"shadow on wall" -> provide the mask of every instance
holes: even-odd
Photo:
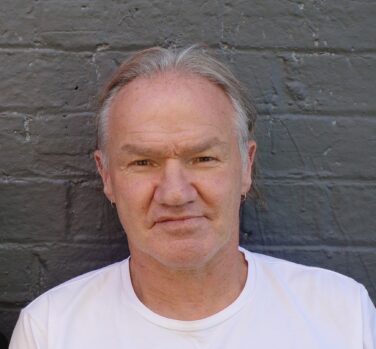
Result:
[[[0,332],[0,349],[8,349],[8,342],[5,336]]]

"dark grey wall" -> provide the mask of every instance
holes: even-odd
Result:
[[[263,210],[248,202],[242,212],[241,243],[250,249],[313,265],[328,267],[351,276],[366,285],[375,301],[376,297],[376,146],[376,2],[372,0],[301,0],[118,1],[108,0],[1,0],[0,15],[0,330],[10,335],[20,308],[45,290],[78,274],[127,256],[127,246],[113,212],[104,199],[91,156],[95,146],[93,113],[97,91],[112,69],[133,50],[153,45],[183,45],[195,42],[204,42],[215,48],[249,87],[260,114],[257,130],[258,155],[262,178],[260,182],[268,203],[268,210]]]

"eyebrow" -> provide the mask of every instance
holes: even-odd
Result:
[[[164,147],[164,150],[158,150],[151,146],[147,145],[147,146],[139,144],[125,143],[120,149],[121,152],[125,152],[134,155],[145,155],[158,157],[162,155],[169,152],[168,146]],[[229,143],[219,140],[216,136],[200,143],[184,146],[182,151],[178,152],[183,154],[190,153],[200,153],[207,150],[217,147],[226,147]]]

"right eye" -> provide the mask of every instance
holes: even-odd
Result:
[[[150,160],[146,159],[142,159],[140,160],[136,160],[131,163],[131,165],[138,166],[151,166],[152,164]]]

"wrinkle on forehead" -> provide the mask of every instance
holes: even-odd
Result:
[[[235,111],[227,95],[219,87],[202,77],[181,75],[170,73],[160,77],[153,76],[149,78],[140,77],[124,87],[119,93],[112,106],[112,118],[110,118],[109,129],[111,129],[110,145],[116,154],[127,153],[123,150],[136,150],[128,148],[126,144],[141,145],[147,148],[149,154],[155,153],[156,149],[165,155],[176,156],[188,151],[193,152],[191,148],[197,148],[200,143],[214,137],[226,144],[226,149],[220,149],[225,153],[237,145],[237,134],[234,121]]]
[[[193,154],[197,154],[209,150],[218,148],[225,152],[230,149],[230,145],[217,137],[212,137],[201,141],[196,142],[181,140],[178,142],[166,142],[158,140],[148,140],[144,142],[130,143],[126,143],[120,148],[120,152],[125,152],[132,155],[145,155],[157,157],[175,157]]]

